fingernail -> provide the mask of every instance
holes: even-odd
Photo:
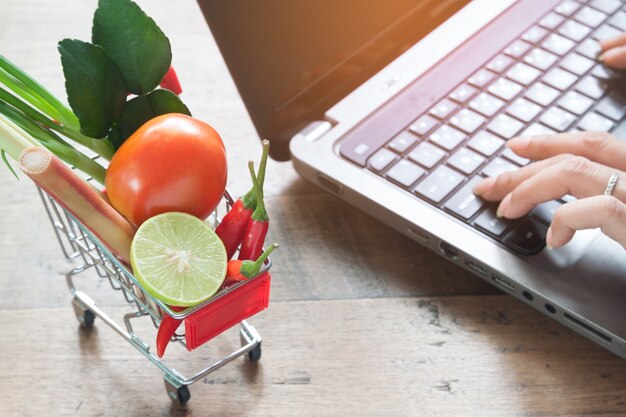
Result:
[[[475,186],[473,190],[474,194],[478,195],[479,196],[483,195],[484,193],[491,189],[495,181],[496,180],[492,177],[488,177],[490,178],[486,178],[480,182]]]
[[[551,227],[549,227],[546,233],[546,248],[549,250],[553,250],[554,248],[554,246],[550,243],[552,240],[552,231]]]
[[[602,53],[596,57],[596,60],[601,63],[604,63],[605,59],[606,52],[604,52]]]
[[[546,244],[546,248],[549,250],[553,250],[554,248],[554,247],[548,244]]]
[[[498,208],[496,213],[496,217],[500,218],[504,217],[505,214],[509,204],[511,197],[509,193],[501,202]]]
[[[518,148],[525,148],[528,144],[530,140],[530,138],[526,137],[515,137],[507,142],[507,146],[510,146],[508,147],[514,146]]]

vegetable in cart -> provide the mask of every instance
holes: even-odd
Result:
[[[248,166],[253,183],[253,187],[256,197],[256,207],[249,221],[244,234],[238,259],[243,260],[251,260],[256,259],[261,255],[264,243],[269,227],[269,218],[264,203],[263,190],[257,179],[254,170],[254,163],[249,161]]]

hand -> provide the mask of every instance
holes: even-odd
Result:
[[[600,41],[602,52],[598,58],[598,60],[602,62],[606,65],[618,69],[626,69],[626,31],[616,37]]]
[[[626,143],[605,132],[573,132],[528,138],[519,137],[511,140],[506,144],[518,155],[538,161],[518,170],[482,180],[473,191],[487,201],[502,200],[497,211],[498,216],[509,218],[518,218],[528,213],[536,204],[560,198],[567,194],[575,196],[578,200],[564,204],[556,211],[546,237],[547,248],[563,246],[573,238],[575,231],[600,227],[604,233],[626,248]],[[611,196],[603,196],[609,178],[615,173],[620,176]]]

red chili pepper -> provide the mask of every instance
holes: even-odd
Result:
[[[239,255],[239,260],[248,260],[257,259],[262,252],[263,245],[269,228],[269,218],[264,205],[263,196],[263,190],[258,181],[254,172],[253,162],[249,161],[249,168],[257,198],[256,207],[251,217],[244,234]]]
[[[241,281],[245,281],[247,279],[252,278],[258,274],[265,261],[272,251],[278,247],[278,243],[274,243],[269,247],[259,257],[256,261],[246,260],[232,260],[228,262],[227,273],[226,278],[222,287],[226,287]]]
[[[170,66],[169,70],[168,70],[160,83],[161,88],[167,89],[174,93],[174,94],[179,95],[182,93],[182,88],[176,73],[173,66]]]
[[[166,348],[174,334],[182,322],[182,320],[171,317],[168,313],[164,313],[157,333],[156,342],[157,355],[160,359],[164,353]],[[183,311],[187,307],[182,307],[170,306],[171,309],[177,312]]]
[[[215,231],[224,244],[227,254],[227,259],[231,259],[241,242],[254,210],[256,207],[256,194],[254,185],[247,194],[237,200],[231,209],[223,218]],[[261,187],[264,181],[266,166],[269,149],[269,141],[263,140],[263,153],[261,159],[258,176]]]

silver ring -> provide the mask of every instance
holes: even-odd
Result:
[[[609,179],[606,187],[604,193],[605,196],[611,196],[617,183],[619,178],[619,174],[615,173],[611,175]]]

